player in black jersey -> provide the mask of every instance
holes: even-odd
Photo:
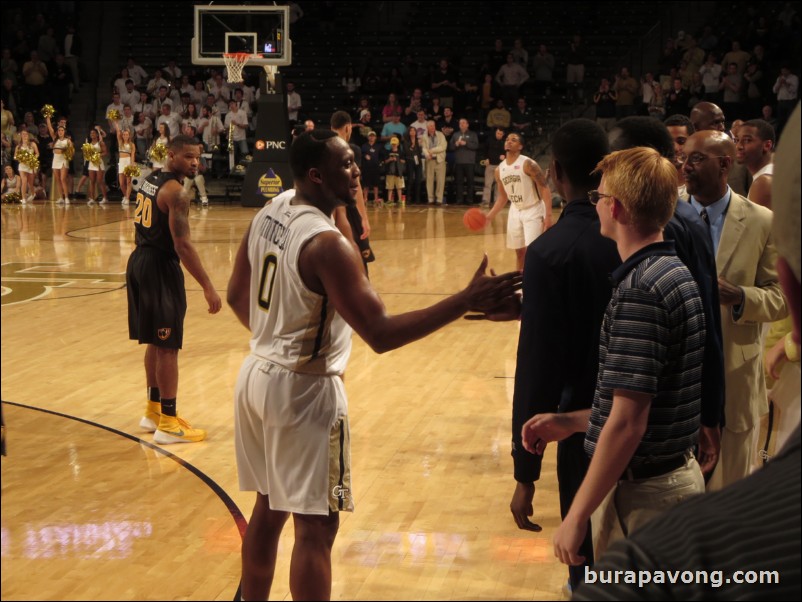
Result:
[[[129,259],[126,275],[128,298],[130,338],[146,344],[145,367],[148,391],[147,407],[139,427],[154,433],[154,442],[165,444],[202,441],[207,432],[192,427],[177,415],[176,402],[178,379],[178,351],[182,348],[183,322],[187,306],[181,262],[202,287],[211,314],[218,313],[222,307],[221,299],[204,268],[190,237],[188,214],[190,200],[182,185],[184,177],[194,177],[198,170],[200,151],[196,141],[186,136],[178,136],[168,143],[168,158],[164,169],[148,176],[137,193],[134,220],[137,247]]]

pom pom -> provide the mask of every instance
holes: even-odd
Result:
[[[124,175],[130,178],[139,177],[141,174],[140,166],[136,164],[132,164],[125,167],[123,171]]]
[[[118,109],[111,109],[107,114],[107,119],[114,121],[120,120],[121,119],[121,115]]]
[[[41,115],[45,118],[51,118],[55,113],[55,109],[52,105],[46,104],[45,104],[40,111]]]
[[[21,194],[18,192],[11,192],[6,195],[4,201],[10,203],[17,203],[21,201]]]
[[[150,152],[150,156],[151,160],[161,163],[166,159],[168,153],[166,145],[162,143],[157,143],[151,148]]]
[[[82,151],[84,159],[99,167],[102,161],[102,157],[100,151],[90,143],[84,143],[82,146]]]
[[[70,142],[64,151],[64,155],[68,162],[70,162],[73,160],[75,152],[75,147],[72,143],[71,140]]]
[[[27,149],[23,148],[19,148],[16,155],[16,159],[21,163],[25,165],[33,171],[37,171],[39,169],[40,163],[39,159],[34,153]]]

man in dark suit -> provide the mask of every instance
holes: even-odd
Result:
[[[540,478],[542,456],[530,454],[522,447],[521,434],[522,425],[536,413],[565,412],[589,408],[593,399],[598,369],[599,333],[604,312],[612,292],[608,275],[621,263],[615,244],[601,235],[598,216],[588,197],[588,192],[598,187],[600,178],[590,174],[609,150],[605,131],[592,120],[578,119],[566,123],[555,135],[552,143],[553,155],[550,171],[556,189],[567,204],[558,222],[532,243],[526,251],[523,300],[513,403],[512,431],[515,489],[510,507],[518,528],[539,531],[540,527],[531,522],[536,481]],[[578,434],[558,444],[557,459],[561,514],[567,512],[586,472],[590,460],[583,449],[584,434]],[[590,528],[580,551],[589,567],[593,562],[592,539]],[[569,568],[571,585],[576,588],[584,574],[582,566]]]

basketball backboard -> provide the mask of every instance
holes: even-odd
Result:
[[[247,65],[291,65],[291,44],[289,36],[289,6],[249,5],[194,5],[194,36],[192,40],[192,63],[199,65],[224,65],[223,53],[247,53],[253,55]]]

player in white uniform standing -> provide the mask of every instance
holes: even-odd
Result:
[[[776,143],[776,136],[774,128],[767,121],[755,119],[744,123],[735,131],[736,155],[736,162],[745,165],[751,176],[752,180],[747,196],[750,201],[771,209],[771,196],[773,172],[773,156]]]
[[[507,225],[507,247],[516,250],[517,270],[523,270],[526,247],[552,225],[552,209],[551,193],[541,170],[535,161],[521,154],[523,145],[520,134],[510,132],[505,141],[506,158],[500,163],[495,172],[498,194],[494,205],[486,215],[488,224],[503,209],[509,199],[511,203]]]
[[[519,303],[514,291],[520,288],[520,273],[485,276],[486,257],[466,289],[424,309],[390,317],[366,276],[358,250],[335,228],[331,214],[341,202],[355,203],[360,173],[349,145],[334,132],[315,130],[299,135],[290,149],[290,161],[296,188],[274,198],[255,217],[239,248],[228,290],[228,301],[238,318],[251,332],[251,353],[243,362],[235,392],[236,449],[241,490],[257,490],[257,499],[243,543],[241,595],[244,600],[267,599],[274,574],[279,537],[289,514],[294,515],[295,539],[290,570],[290,587],[293,599],[329,599],[331,594],[331,550],[339,525],[339,511],[352,511],[347,403],[342,378],[350,351],[351,327],[377,352],[388,351],[423,337],[471,311]]]

